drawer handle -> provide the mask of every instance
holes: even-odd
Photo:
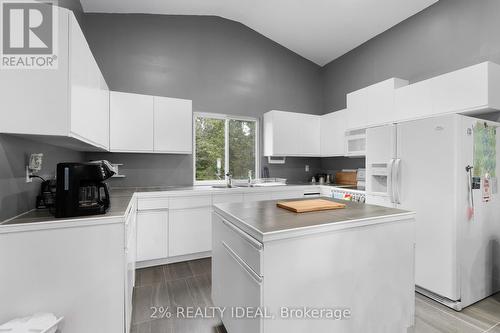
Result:
[[[247,264],[223,241],[222,240],[222,244],[228,253],[241,267],[245,269],[254,280],[258,283],[262,283],[263,279],[262,276],[259,275]]]
[[[237,233],[245,240],[251,245],[255,248],[261,251],[263,247],[262,243],[259,242],[253,238],[249,236],[244,232],[240,229],[229,222],[222,218],[221,217],[222,222],[227,226]]]

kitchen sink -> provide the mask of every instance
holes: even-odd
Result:
[[[239,186],[232,185],[232,186],[224,184],[219,184],[221,185],[213,185],[210,187],[218,189],[232,188],[236,188]]]

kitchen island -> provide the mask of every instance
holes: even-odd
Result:
[[[212,296],[215,306],[225,309],[222,321],[229,333],[320,332],[404,332],[414,324],[414,271],[415,213],[377,206],[347,202],[345,209],[298,214],[276,207],[277,200],[246,203],[229,203],[215,205],[213,214],[212,287]]]

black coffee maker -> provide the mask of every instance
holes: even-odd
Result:
[[[96,161],[87,163],[59,163],[57,166],[57,179],[56,194],[55,217],[59,218],[100,214],[104,214],[110,206],[110,199],[107,184],[102,182],[115,174],[114,169],[110,163],[106,161]]]

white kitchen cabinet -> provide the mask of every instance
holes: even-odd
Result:
[[[135,275],[137,256],[137,202],[135,198],[133,198],[130,203],[125,217],[126,242],[125,253],[125,324],[126,332],[130,331],[132,318],[133,296],[133,291],[135,284]]]
[[[497,92],[500,88],[500,66],[491,62],[486,62],[441,75],[433,78],[418,82],[395,90],[396,121],[402,121],[422,118],[450,113],[474,114],[474,113],[500,109],[500,96]]]
[[[188,100],[154,96],[154,151],[157,152],[169,153],[192,154],[192,121],[193,117],[192,108],[192,101]]]
[[[39,141],[83,151],[96,151],[109,150],[109,109],[108,88],[79,26],[72,12],[63,8],[59,8],[56,12],[58,16],[58,69],[26,70],[3,70],[0,76],[0,85],[2,108],[0,115],[0,133],[27,135]]]
[[[169,210],[169,231],[168,229],[169,256],[172,257],[202,252],[211,251],[211,246],[212,242],[211,235],[211,214],[212,210],[211,206],[174,210]]]
[[[279,111],[272,110],[264,114],[264,156],[320,156],[320,116],[307,114]]]
[[[109,147],[109,89],[95,60],[92,54],[89,46],[76,20],[71,19],[69,23],[70,36],[69,40],[70,48],[70,88],[71,96],[70,100],[71,118],[71,132],[88,141],[107,150]]]
[[[432,88],[429,81],[423,81],[400,88],[395,91],[395,106],[397,118],[396,117],[395,122],[403,120],[407,120],[416,119],[422,117],[426,117],[433,116],[434,113],[432,99]]]
[[[154,128],[153,102],[154,100],[153,96],[111,91],[110,96],[110,150],[116,152],[153,152],[154,148],[154,138],[153,134]]]
[[[137,215],[137,261],[144,261],[165,258],[168,256],[168,226],[169,222],[168,220],[169,216],[167,211],[140,211]]]
[[[395,105],[394,100],[395,89],[408,85],[408,81],[396,78],[392,78],[369,86],[347,94],[348,123],[347,125],[348,129],[356,129],[363,128],[390,123],[394,122],[395,116]]]
[[[344,156],[345,154],[345,133],[347,129],[347,109],[337,111],[321,116],[321,127],[320,131],[321,137],[321,157]]]

